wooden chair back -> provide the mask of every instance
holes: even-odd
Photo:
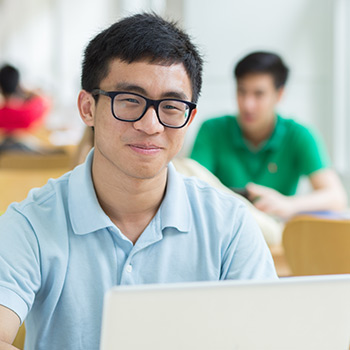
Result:
[[[350,220],[325,219],[321,218],[305,216],[297,217],[286,223],[283,234],[282,241],[286,258],[293,274],[294,275],[311,275],[334,274],[343,274],[350,273]]]

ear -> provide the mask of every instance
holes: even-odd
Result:
[[[84,123],[88,126],[92,127],[94,126],[95,106],[96,106],[95,101],[92,95],[88,92],[84,90],[81,90],[78,97],[78,101],[77,102],[80,115]]]
[[[192,122],[194,118],[197,113],[197,108],[193,109],[195,110],[192,110],[191,114],[190,119],[187,125],[189,126]]]
[[[284,94],[285,89],[283,85],[282,87],[278,88],[277,93],[277,103],[280,102],[280,101],[282,98]]]

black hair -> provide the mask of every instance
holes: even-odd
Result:
[[[19,82],[20,76],[19,71],[14,67],[10,65],[6,64],[0,70],[0,88],[2,92],[5,96],[8,95],[14,94],[18,89]]]
[[[202,72],[203,60],[195,45],[191,42],[190,38],[185,32],[178,28],[176,23],[167,21],[153,13],[143,13],[127,17],[112,25],[100,33],[90,41],[85,50],[82,71],[81,84],[83,89],[90,92],[94,89],[99,87],[100,82],[107,76],[110,62],[113,59],[119,59],[128,63],[145,60],[157,64],[169,65],[179,63],[183,64],[191,82],[192,88],[192,101],[197,102],[201,90],[202,80]]]
[[[266,73],[272,75],[276,89],[283,87],[286,83],[288,76],[289,70],[281,58],[281,57],[274,53],[270,52],[264,52],[254,52],[246,56],[238,62],[234,70],[234,75],[236,78],[238,80],[249,74],[262,73]]]

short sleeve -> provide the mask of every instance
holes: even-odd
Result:
[[[0,216],[0,287],[0,304],[14,311],[20,318],[22,323],[33,304],[36,293],[40,287],[40,269],[39,250],[36,237],[29,223],[25,217],[14,209],[12,204],[8,209],[6,213]]]
[[[322,139],[319,134],[312,130],[303,126],[299,132],[298,139],[298,152],[300,156],[299,159],[300,173],[305,175],[309,175],[316,171],[330,166],[330,162],[328,154],[324,143]]]

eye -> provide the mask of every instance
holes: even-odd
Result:
[[[238,88],[237,90],[237,94],[240,96],[244,96],[245,94],[245,90],[241,88]]]
[[[124,98],[119,100],[121,102],[123,102],[133,104],[139,104],[140,102],[140,101],[134,98]]]
[[[127,105],[139,105],[143,103],[141,98],[132,94],[118,94],[115,99],[115,103]]]
[[[179,101],[173,100],[165,100],[164,102],[163,100],[160,106],[163,111],[167,113],[172,113],[179,112],[183,113],[187,108],[187,105]]]
[[[259,98],[263,96],[264,96],[264,92],[262,91],[256,91],[255,94],[256,97]]]
[[[174,105],[170,104],[165,104],[167,105],[163,105],[162,108],[165,109],[169,110],[176,109],[178,110],[179,108]]]

